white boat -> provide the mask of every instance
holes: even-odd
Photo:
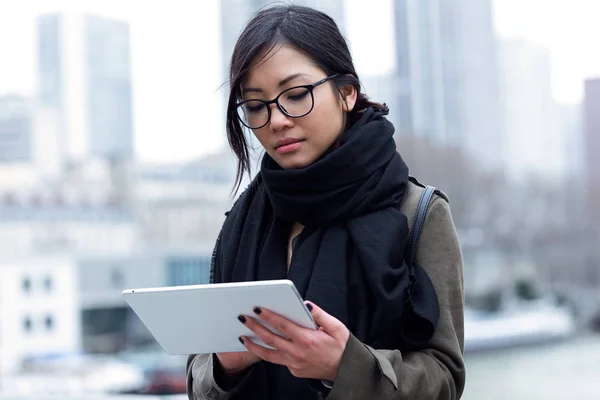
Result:
[[[569,338],[576,332],[576,322],[571,309],[565,305],[557,305],[554,297],[548,296],[539,299],[526,301],[515,301],[508,307],[496,312],[489,312],[479,311],[467,308],[465,312],[465,352],[469,352],[525,345],[530,345]]]

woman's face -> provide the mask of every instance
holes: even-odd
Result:
[[[282,113],[276,104],[270,104],[271,117],[266,125],[253,131],[255,135],[268,154],[284,169],[301,168],[312,164],[330,148],[341,134],[345,126],[345,113],[353,108],[356,101],[356,90],[352,87],[343,89],[345,103],[329,80],[313,89],[314,107],[308,115],[298,118],[292,118]],[[306,55],[289,46],[278,46],[262,61],[251,68],[242,86],[243,100],[255,99],[272,100],[285,90],[296,86],[312,84],[326,78],[326,74]],[[288,97],[291,102],[300,100]]]

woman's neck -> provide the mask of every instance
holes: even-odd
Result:
[[[304,226],[297,222],[293,222],[290,232],[290,236],[288,242],[288,251],[287,264],[288,268],[289,268],[293,254],[298,238],[304,227]]]

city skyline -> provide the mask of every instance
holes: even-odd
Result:
[[[135,137],[136,154],[141,161],[175,162],[188,160],[220,149],[225,145],[224,118],[220,105],[224,90],[218,87],[224,82],[222,56],[220,45],[220,4],[217,0],[203,3],[201,7],[194,3],[181,0],[162,6],[144,7],[145,15],[136,3],[110,1],[104,2],[88,1],[83,4],[58,0],[41,2],[32,0],[23,2],[6,9],[0,4],[0,54],[10,54],[9,61],[0,66],[0,94],[13,93],[31,96],[35,93],[35,17],[47,12],[66,10],[88,12],[129,22],[132,32],[132,64]],[[598,7],[581,0],[542,2],[538,0],[518,1],[508,0],[495,1],[494,7],[496,31],[500,37],[522,37],[531,42],[549,48],[551,53],[553,76],[552,87],[555,98],[560,102],[572,103],[580,101],[583,90],[583,80],[600,72],[600,58],[585,49],[595,35],[590,33],[593,29],[590,8]],[[364,62],[365,58],[357,53],[358,66],[366,72],[372,72],[373,66]],[[555,33],[556,18],[564,16],[561,21],[563,28]],[[161,21],[162,30],[155,29],[157,19]],[[209,35],[216,39],[211,41],[201,40]],[[19,41],[2,39],[20,37]],[[378,0],[387,4],[392,0]],[[365,29],[376,29],[368,25]],[[385,31],[388,27],[378,27]]]

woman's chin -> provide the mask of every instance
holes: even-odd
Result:
[[[301,155],[295,156],[291,156],[278,157],[274,160],[280,165],[281,168],[286,169],[299,169],[304,168],[308,166],[315,161],[307,157],[302,157]]]

